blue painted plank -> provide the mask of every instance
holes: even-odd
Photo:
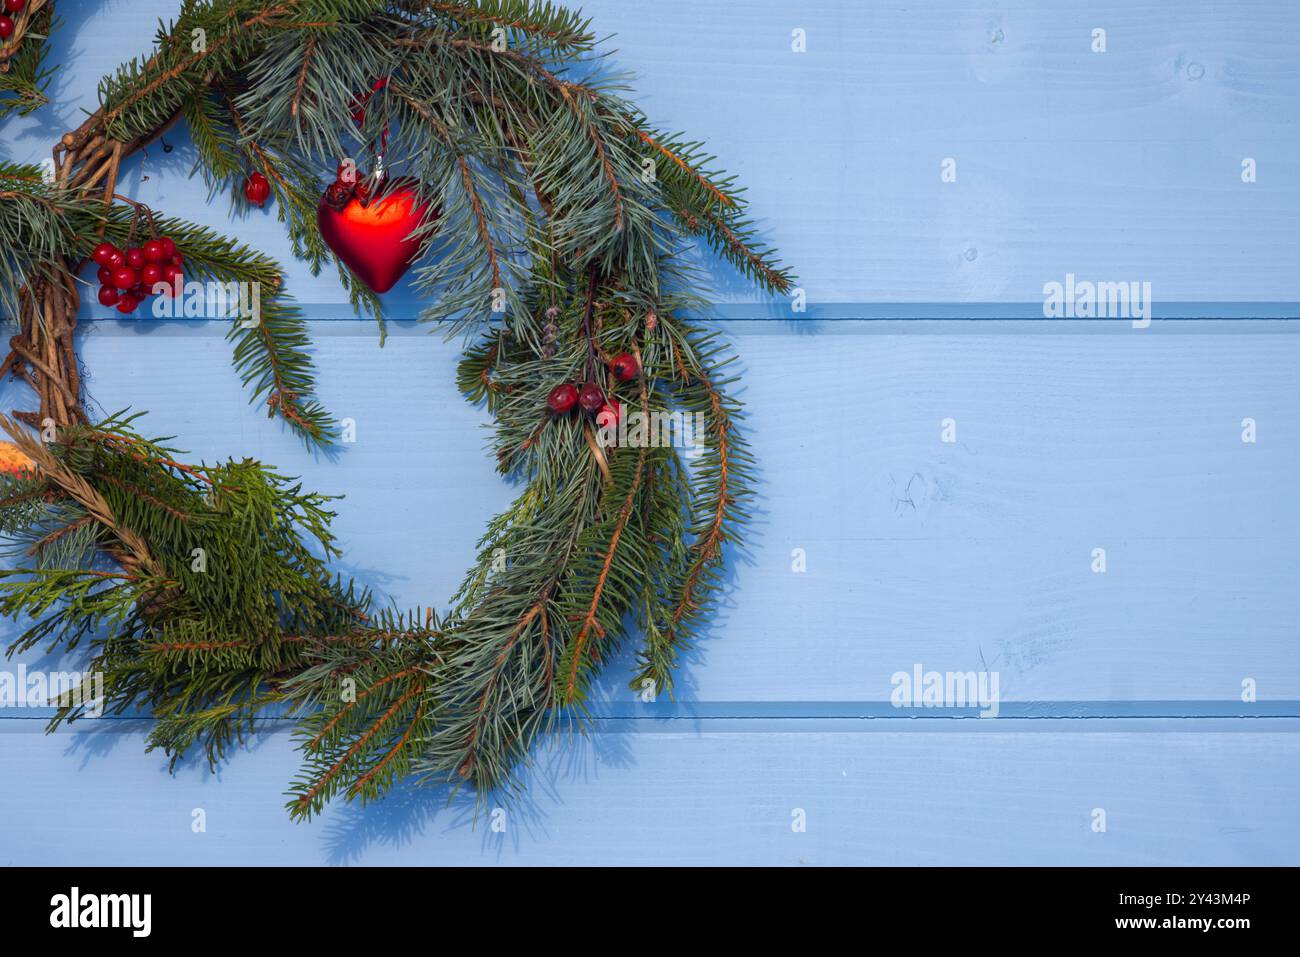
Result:
[[[1039,302],[1043,284],[1073,273],[1088,280],[1149,280],[1158,303],[1300,300],[1295,252],[1300,229],[1300,6],[1269,0],[1224,4],[1194,0],[1170,7],[1153,0],[1097,0],[1085,11],[1032,3],[977,5],[961,0],[928,3],[758,0],[737,6],[669,0],[651,6],[601,0],[583,5],[617,53],[614,66],[636,73],[635,94],[653,118],[703,137],[749,189],[769,239],[795,264],[811,303]],[[4,126],[6,152],[39,161],[59,134],[92,107],[96,80],[149,42],[139,24],[174,13],[173,0],[137,0],[128,19],[113,4],[73,4],[51,56],[63,64],[56,106]],[[229,230],[229,209],[185,177],[194,156],[178,130],[171,155],[156,148],[124,171],[122,190],[170,212]],[[289,262],[289,245],[270,210],[248,214],[235,229],[265,251]],[[336,279],[293,266],[288,287],[304,302],[342,302]],[[723,303],[752,303],[757,298],[745,285],[716,268]],[[1241,161],[1249,156],[1259,166],[1257,183],[1241,182]],[[1091,30],[1107,30],[1107,53],[1090,53]],[[940,182],[940,163],[957,159],[957,182]],[[410,306],[411,296],[400,290],[388,296],[393,309]],[[807,33],[807,53],[790,49],[795,29]]]
[[[1297,144],[1300,121],[1300,7],[1262,0],[1225,6],[1205,0],[1178,4],[1176,16],[1164,3],[1109,0],[1078,9],[1040,3],[840,2],[636,5],[605,0],[585,7],[618,32],[619,62],[637,71],[649,115],[701,133],[749,186],[778,246],[796,263],[811,301],[1037,301],[1044,283],[1072,271],[1084,278],[1151,280],[1159,301],[1297,299],[1295,256],[1300,190]],[[1241,161],[1254,157],[1261,172],[1254,185],[1241,182]],[[1089,52],[1092,29],[1107,30],[1107,52]],[[944,158],[957,159],[957,182],[939,181]],[[791,52],[791,33],[806,31],[807,53]],[[743,287],[730,285],[728,301],[752,300]]]
[[[524,803],[505,806],[504,832],[492,830],[493,801],[476,813],[469,797],[406,791],[370,808],[338,807],[313,824],[290,825],[281,806],[283,785],[295,762],[286,733],[267,734],[216,778],[189,766],[170,779],[158,755],[143,755],[141,736],[121,729],[40,737],[33,722],[9,721],[0,734],[0,767],[17,772],[0,791],[0,863],[7,864],[424,864],[1059,864],[1182,865],[1293,864],[1300,858],[1300,838],[1294,824],[1294,770],[1300,757],[1300,736],[1293,732],[1159,731],[989,731],[966,733],[828,731],[787,724],[785,730],[609,731],[563,741],[538,755]],[[1094,809],[1105,811],[1106,832],[1093,832]],[[791,829],[797,809],[806,813],[806,832]],[[195,810],[202,812],[207,831],[194,833]]]
[[[669,0],[651,7],[602,0],[586,5],[601,33],[618,32],[616,65],[636,70],[638,98],[653,117],[703,136],[748,186],[768,236],[799,270],[809,310],[763,302],[720,269],[717,315],[770,320],[726,327],[740,353],[765,494],[747,563],[735,565],[732,599],[687,667],[682,702],[641,706],[622,688],[623,660],[604,676],[605,711],[639,719],[544,753],[504,837],[470,825],[468,808],[405,794],[364,814],[333,810],[319,826],[290,827],[278,806],[294,757],[285,733],[263,736],[215,779],[188,767],[174,781],[121,722],[103,722],[101,734],[40,736],[38,720],[0,714],[0,800],[0,862],[457,862],[1056,863],[1296,863],[1300,837],[1292,812],[1300,683],[1298,574],[1296,333],[1282,322],[1161,322],[1139,331],[1122,322],[960,322],[1041,316],[1042,283],[1065,277],[1152,282],[1157,317],[1300,316],[1300,7],[1263,0],[1233,4],[1105,0],[1078,12],[1038,4],[754,2],[739,7]],[[150,425],[200,456],[256,455],[346,499],[339,520],[350,571],[402,603],[441,601],[456,585],[486,519],[511,497],[483,453],[485,417],[453,391],[456,345],[403,328],[379,351],[371,327],[313,322],[326,406],[358,422],[358,440],[333,459],[314,458],[244,401],[217,326],[91,323],[83,334],[91,398],[103,409],[150,408]],[[35,160],[93,104],[94,81],[147,42],[138,25],[174,10],[173,0],[65,5],[56,105],[0,128],[6,155]],[[122,190],[167,211],[234,232],[288,264],[290,288],[320,320],[346,317],[338,284],[295,264],[272,212],[231,217],[186,175],[193,153],[181,132],[128,168]],[[939,670],[997,669],[1010,720],[915,721],[888,707],[891,674],[917,663]],[[392,315],[410,316],[418,303],[405,288],[387,297]],[[189,832],[192,808],[209,810],[208,834]],[[789,831],[793,807],[809,810],[808,834]],[[1105,55],[1086,48],[1094,26],[1108,30]],[[17,385],[3,385],[0,408],[26,403]],[[1091,808],[1107,808],[1110,831],[1090,831]],[[1107,548],[1107,574],[1088,570],[1092,548]],[[1239,441],[1245,416],[1259,422],[1259,443]],[[1258,681],[1260,703],[1240,701],[1242,680]],[[1240,181],[1245,156],[1259,162],[1259,182]],[[956,419],[959,442],[939,441],[944,417]],[[940,182],[942,158],[957,159],[957,182]],[[791,549],[806,549],[808,571],[791,572]],[[808,53],[790,51],[793,29],[806,30]]]
[[[1243,679],[1254,678],[1263,700],[1300,700],[1300,663],[1293,624],[1300,616],[1300,514],[1286,506],[1300,463],[1300,400],[1293,387],[1300,337],[1289,330],[1227,335],[1198,323],[1092,336],[1042,324],[1011,334],[986,334],[960,322],[920,335],[877,324],[842,324],[813,337],[770,323],[738,323],[728,328],[744,364],[750,431],[761,464],[762,496],[748,554],[734,564],[732,597],[687,670],[683,694],[699,702],[887,701],[898,669],[998,670],[1007,701],[1136,701],[1239,700]],[[308,455],[284,429],[246,406],[217,324],[94,323],[84,340],[89,396],[105,413],[130,406],[152,410],[147,427],[208,458],[255,454],[327,493],[346,493],[337,524],[347,554],[344,569],[403,606],[444,602],[459,582],[484,523],[514,493],[484,453],[486,417],[462,401],[452,385],[458,346],[416,328],[397,329],[382,350],[363,323],[313,323],[326,407],[356,423],[357,440],[332,458]],[[625,696],[626,661],[615,661],[607,679],[607,695]],[[1258,443],[1240,441],[1245,416],[1258,422]],[[1107,573],[1092,572],[1094,548],[1106,549]],[[954,419],[957,442],[942,442],[941,422]],[[806,556],[806,572],[792,571],[797,548]]]

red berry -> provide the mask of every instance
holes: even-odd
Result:
[[[130,296],[138,300],[143,300],[147,298],[149,293],[143,282],[138,282],[129,290]]]
[[[113,249],[108,256],[107,267],[114,270],[120,269],[126,266],[126,261],[125,254],[119,250]]]
[[[118,303],[120,295],[117,289],[108,285],[104,285],[99,289],[98,296],[98,301],[105,306],[112,306]]]
[[[17,13],[21,11],[26,4],[26,0],[5,0],[4,4],[4,8],[7,13]]]
[[[15,25],[13,20],[6,16],[0,16],[0,40],[7,40],[15,33]]]
[[[162,280],[163,276],[163,268],[155,262],[150,262],[142,269],[141,274],[142,281],[146,288],[152,289],[154,285]]]
[[[620,410],[618,406],[606,403],[596,415],[596,422],[597,426],[602,428],[609,427],[616,427],[620,418]]]
[[[619,381],[627,382],[636,378],[640,371],[640,366],[635,356],[627,352],[622,352],[612,360],[610,367],[614,375]]]
[[[170,258],[171,263],[179,267],[184,263],[184,255],[179,251],[175,251]]]
[[[152,263],[159,263],[170,257],[164,256],[164,248],[163,244],[160,240],[154,239],[146,242],[142,248],[143,254],[146,261]]]
[[[92,253],[91,259],[99,266],[109,266],[109,261],[113,253],[119,252],[113,244],[106,242],[102,242],[97,245]]]
[[[117,305],[117,309],[120,313],[127,314],[133,312],[139,306],[139,301],[134,297],[130,295],[126,295],[121,297]]]
[[[101,266],[97,272],[97,278],[101,285],[108,286],[113,285],[113,271],[105,266]]]
[[[554,413],[561,415],[569,412],[578,401],[579,397],[578,389],[574,385],[566,383],[557,386],[550,392],[547,402],[548,406]]]
[[[133,270],[126,267],[122,267],[113,271],[113,282],[116,287],[121,290],[128,290],[138,282],[138,274]]]
[[[183,277],[179,268],[170,264],[161,267],[161,276],[159,282],[164,283],[164,289],[160,294],[167,298],[171,298],[177,293],[176,282],[179,279],[183,287]]]
[[[254,172],[247,178],[244,188],[245,196],[249,202],[262,207],[270,195],[270,184],[266,177],[260,172]]]
[[[143,250],[138,247],[132,247],[125,252],[126,264],[131,268],[137,270],[141,269],[145,265],[146,259]]]
[[[577,401],[583,410],[592,413],[599,411],[606,403],[604,391],[597,385],[593,383],[589,383],[583,386]]]
[[[169,237],[163,236],[158,240],[162,247],[162,257],[160,261],[164,262],[173,258],[177,253],[175,242]]]

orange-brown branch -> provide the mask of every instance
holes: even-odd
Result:
[[[774,289],[783,293],[790,289],[790,280],[775,269],[757,252],[740,239],[722,218],[711,212],[706,214],[709,226],[719,234],[727,246],[738,256],[746,260],[756,272],[763,276],[765,281]],[[703,232],[703,225],[698,218],[688,211],[680,208],[674,211],[692,232]]]
[[[104,128],[108,128],[129,108],[198,64],[205,61],[227,45],[242,32],[268,23],[276,16],[288,12],[297,5],[298,0],[287,0],[274,8],[265,8],[257,15],[237,25],[235,29],[222,35],[202,49],[183,59],[171,68],[161,73],[151,81],[135,90],[104,116]]]
[[[572,703],[576,689],[576,684],[586,643],[593,630],[603,631],[596,620],[609,572],[620,540],[632,511],[643,477],[648,445],[643,445],[639,453],[633,482],[619,512],[609,546],[593,591],[592,598],[581,628],[575,640],[573,656],[566,687],[566,701]]]
[[[728,206],[734,206],[734,200],[724,192],[702,173],[678,154],[660,143],[648,134],[641,130],[634,130],[635,134],[646,144],[655,149],[692,177],[722,204]]]
[[[420,682],[396,700],[393,704],[347,752],[332,765],[310,790],[298,800],[299,807],[307,807],[310,803],[357,753],[365,746],[406,702],[424,690],[424,683]]]
[[[502,287],[498,258],[478,191],[474,185],[467,158],[462,154],[457,157],[464,186],[470,198],[481,241],[485,248],[491,268],[494,289]]]
[[[339,710],[335,715],[306,746],[306,750],[312,750],[318,746],[321,740],[336,726],[338,722],[358,704],[376,690],[404,677],[420,670],[419,666],[411,666],[375,682],[357,695],[355,699]]]
[[[317,42],[317,35],[312,35],[308,38],[303,55],[303,59],[295,89],[295,93],[291,104],[290,115],[297,118],[310,67],[312,62]]]
[[[426,702],[422,700],[401,738],[393,746],[378,763],[354,782],[350,789],[350,793],[354,796],[360,792],[365,784],[376,776],[401,750],[408,742],[414,729],[423,716]]]

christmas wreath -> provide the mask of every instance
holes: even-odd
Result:
[[[538,736],[560,721],[581,720],[594,669],[623,638],[640,641],[633,688],[672,693],[674,667],[718,594],[725,547],[744,523],[753,474],[718,338],[691,320],[704,302],[689,252],[699,237],[767,291],[787,291],[791,277],[755,238],[740,193],[698,143],[654,129],[601,64],[585,18],[538,0],[186,0],[148,54],[101,80],[98,109],[57,143],[43,166],[0,160],[0,308],[17,323],[2,370],[31,384],[40,408],[0,419],[12,442],[0,489],[0,527],[17,565],[0,572],[0,613],[30,622],[9,652],[89,646],[107,714],[151,713],[149,744],[176,758],[199,748],[213,764],[268,717],[293,713],[305,766],[289,790],[289,812],[307,818],[335,794],[368,801],[404,777],[500,787]],[[195,465],[124,412],[93,422],[85,407],[74,333],[80,301],[95,271],[99,302],[124,314],[178,315],[193,282],[240,291],[229,329],[235,367],[254,398],[312,447],[336,442],[335,424],[315,398],[307,328],[273,260],[207,228],[165,216],[117,193],[120,165],[180,122],[187,124],[206,185],[244,205],[271,203],[312,271],[336,264],[356,310],[383,323],[379,297],[409,268],[427,304],[420,317],[469,340],[458,371],[461,390],[492,413],[498,470],[521,480],[522,492],[486,529],[478,557],[445,613],[386,608],[332,570],[331,501],[253,459]],[[0,26],[0,114],[38,108],[51,72],[43,63],[55,17],[50,0],[5,0]],[[641,422],[686,414],[701,423],[697,456],[646,437]],[[66,698],[50,727],[85,716],[85,699]]]

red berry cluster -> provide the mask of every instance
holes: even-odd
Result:
[[[8,40],[16,32],[16,25],[13,19],[7,15],[0,15],[0,40]],[[26,5],[26,0],[4,0],[3,8],[6,14],[15,14],[21,11]]]
[[[168,291],[163,295],[170,295],[176,284],[184,282],[181,267],[184,258],[171,238],[164,236],[146,241],[142,246],[120,249],[110,242],[102,242],[93,250],[92,259],[99,267],[97,276],[101,285],[97,299],[103,306],[116,306],[118,311],[124,314],[132,313],[153,291],[156,284],[162,282],[168,284]]]
[[[557,415],[567,414],[576,406],[586,413],[595,415],[597,425],[603,427],[617,424],[619,417],[618,407],[608,401],[605,391],[597,383],[589,382],[584,384],[564,383],[556,386],[549,394],[547,404],[550,410]],[[622,382],[630,382],[640,374],[640,366],[635,356],[626,352],[618,355],[608,365],[615,378]]]

